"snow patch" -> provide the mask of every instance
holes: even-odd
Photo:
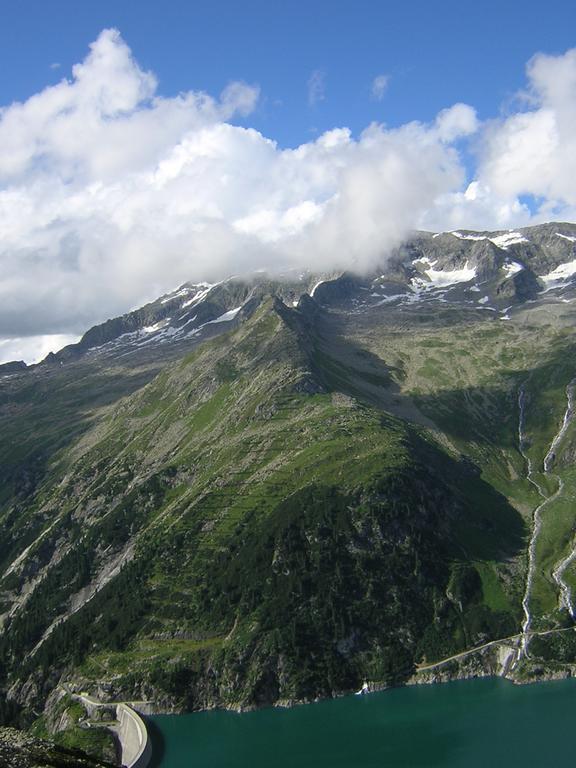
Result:
[[[458,231],[453,231],[449,233],[459,239],[463,240],[480,241],[489,239],[484,235],[465,234]]]
[[[503,264],[502,268],[505,272],[508,278],[516,274],[524,269],[523,265],[519,264],[518,262],[510,261]]]
[[[477,300],[479,304],[486,304],[489,300],[489,296],[485,296],[481,298],[480,298]]]
[[[140,333],[148,334],[157,332],[161,328],[166,324],[163,322],[159,322],[153,325],[144,327],[140,330]],[[133,334],[124,334],[124,336],[131,335]],[[137,330],[136,335],[139,333]]]
[[[218,324],[224,322],[229,322],[233,320],[243,307],[241,305],[240,307],[227,311],[227,312],[215,319],[202,324],[188,334],[188,336],[193,337],[199,334],[202,329],[206,326],[212,324]]]
[[[558,285],[568,280],[576,274],[576,259],[567,263],[561,264],[549,273],[539,278],[547,284],[547,290],[550,290],[554,288]]]
[[[570,236],[560,233],[557,232],[556,235],[557,236],[570,242],[576,243],[576,237],[574,236]]]
[[[455,237],[462,240],[479,241],[488,240],[500,248],[505,250],[511,245],[529,242],[530,241],[520,233],[511,231],[505,234],[491,238],[486,235],[463,233],[457,230],[450,233]]]
[[[324,280],[320,280],[315,284],[310,292],[310,297],[313,297],[318,287],[325,282],[327,282]]]
[[[207,322],[203,325],[222,323],[220,322],[228,322],[234,319],[239,312],[243,308],[240,305],[239,307],[228,311],[222,315],[215,319]]]
[[[488,240],[500,248],[505,250],[511,245],[530,242],[521,233],[512,231],[492,238],[485,235],[462,232],[458,230],[455,230],[448,233],[461,240],[478,241]],[[443,233],[438,233],[432,237],[436,237]]]
[[[429,266],[427,267],[434,267],[438,262],[438,260],[431,261],[429,257],[424,256],[424,257],[419,258],[412,261],[412,264],[424,264]]]
[[[189,287],[183,287],[177,291],[167,295],[166,297],[161,300],[161,304],[165,304],[179,297],[188,295],[193,289]]]
[[[492,238],[490,238],[491,242],[498,246],[500,248],[506,250],[510,246],[515,244],[526,243],[530,241],[521,234],[522,233],[516,232],[507,232],[509,233]]]
[[[201,289],[196,292],[192,298],[182,304],[180,308],[185,308],[190,306],[199,302],[206,297],[210,290],[221,283],[210,284],[208,283],[201,283],[194,287]]]
[[[156,334],[142,340],[136,340],[136,346],[141,347],[153,343],[162,342],[178,334],[179,330],[171,326],[165,326],[161,329],[155,328]]]
[[[429,269],[424,271],[433,287],[441,287],[455,284],[468,282],[472,280],[476,277],[476,267],[468,267],[468,261],[462,269],[448,270],[439,270]]]
[[[394,301],[406,298],[410,300],[414,300],[413,295],[404,296],[401,294],[396,294],[396,295],[385,297],[375,304],[375,306],[379,306],[394,302]]]

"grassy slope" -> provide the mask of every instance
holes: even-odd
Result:
[[[0,646],[5,665],[41,680],[49,668],[72,664],[89,680],[103,680],[122,695],[166,697],[187,707],[308,697],[353,688],[364,679],[403,679],[421,657],[430,659],[515,630],[520,617],[515,562],[522,545],[523,523],[515,509],[465,461],[448,453],[423,432],[337,391],[350,372],[310,330],[304,317],[268,301],[237,332],[210,341],[119,404],[71,447],[60,453],[49,478],[25,513],[54,525],[3,585],[14,597],[23,581],[46,568],[46,575],[11,624]],[[133,558],[82,610],[69,616],[76,595],[91,584],[107,557],[128,548]],[[24,669],[15,669],[27,653]]]
[[[541,469],[544,457],[561,423],[566,406],[566,387],[576,373],[574,362],[575,345],[571,329],[572,318],[557,308],[517,314],[512,322],[486,321],[485,316],[474,321],[463,315],[447,326],[433,319],[416,334],[410,329],[370,334],[361,328],[351,331],[352,340],[359,338],[391,370],[398,387],[398,399],[409,398],[432,420],[456,449],[470,458],[478,467],[484,480],[504,495],[529,523],[534,508],[542,501],[533,486],[526,482],[526,463],[518,449],[518,390],[523,384],[528,394],[526,425],[529,442],[527,450],[536,468]],[[569,463],[560,461],[558,471],[565,483],[563,494],[545,508],[541,535],[538,540],[536,574],[531,605],[536,617],[534,627],[547,629],[565,621],[558,611],[558,589],[552,578],[552,571],[557,562],[571,550],[576,524],[575,504],[576,476]],[[479,568],[486,591],[490,593],[495,571],[499,578],[506,565],[485,563]],[[536,477],[550,495],[558,486],[556,479],[539,472]],[[576,571],[573,564],[567,572],[567,581],[576,587]],[[573,443],[574,430],[570,429],[563,448]]]

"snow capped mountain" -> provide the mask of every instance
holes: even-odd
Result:
[[[84,354],[103,356],[156,354],[159,349],[181,350],[235,326],[251,313],[261,297],[269,292],[278,295],[287,305],[297,307],[301,295],[308,293],[318,303],[354,313],[377,310],[381,312],[414,311],[421,305],[436,307],[450,305],[469,313],[490,311],[503,318],[526,302],[571,302],[576,296],[576,225],[552,223],[510,232],[473,232],[465,230],[438,233],[416,232],[376,270],[370,275],[296,273],[289,271],[279,276],[260,272],[215,283],[187,283],[141,308],[92,328],[75,344],[47,357],[44,363],[63,363]],[[22,366],[0,366],[3,375],[20,371]]]
[[[185,679],[190,700],[203,706],[310,698],[324,693],[315,660],[302,676],[302,658],[320,659],[321,668],[348,670],[333,690],[357,690],[365,679],[402,681],[418,673],[423,658],[435,665],[463,651],[475,670],[536,677],[563,655],[553,649],[542,659],[529,627],[562,633],[574,614],[576,545],[570,500],[575,494],[576,423],[572,420],[575,379],[576,225],[552,224],[510,232],[416,232],[372,274],[257,273],[213,283],[186,283],[145,306],[91,328],[80,341],[28,368],[14,363],[1,369],[0,514],[4,523],[0,655],[11,662],[2,684],[25,707],[43,707],[45,693],[64,673],[78,690],[99,690],[103,679],[120,700],[133,696],[134,684],[177,706],[181,694],[178,679],[157,678],[155,654],[133,657],[142,648],[162,648],[162,659],[202,673]],[[494,642],[494,654],[474,667],[475,652]],[[273,684],[262,693],[259,675],[267,664]],[[182,640],[189,644],[191,656],[181,660]],[[337,589],[332,605],[323,606],[332,586]],[[545,540],[551,549],[542,556],[536,544]],[[386,665],[372,666],[388,648]],[[309,653],[310,638],[319,638],[314,655]],[[535,478],[548,476],[538,492]],[[31,690],[31,674],[41,682]]]

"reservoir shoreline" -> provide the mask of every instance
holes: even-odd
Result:
[[[377,765],[442,767],[523,766],[559,765],[572,759],[570,740],[562,737],[569,731],[576,681],[544,681],[538,686],[517,686],[502,678],[486,677],[482,679],[453,681],[448,685],[425,685],[403,686],[369,696],[345,696],[335,699],[325,699],[312,707],[273,707],[246,712],[240,718],[232,711],[214,710],[179,716],[163,715],[151,717],[152,730],[161,734],[162,754],[155,755],[150,768],[184,768],[192,763],[219,768],[261,768],[273,764],[278,768],[287,768],[296,764],[303,768],[350,768],[372,768]]]
[[[116,707],[118,725],[112,727],[122,747],[122,764],[130,768],[145,768],[163,765],[153,748],[147,723],[155,723],[155,717],[170,718],[196,716],[221,713],[250,713],[298,709],[307,705],[355,698],[354,694],[358,695],[376,694],[385,691],[419,688],[441,688],[435,684],[480,680],[507,681],[515,687],[523,687],[531,684],[576,679],[575,665],[566,665],[559,669],[533,668],[529,676],[520,676],[510,663],[517,647],[518,635],[500,640],[490,641],[479,647],[419,668],[404,681],[365,681],[359,691],[335,691],[331,696],[306,699],[284,699],[259,706],[245,705],[240,703],[220,704],[189,710],[183,710],[166,702],[138,701],[104,704],[85,694],[74,694],[86,705]],[[553,631],[576,631],[571,627]]]
[[[273,708],[285,709],[325,701],[329,701],[357,694],[367,694],[408,687],[486,678],[503,679],[517,686],[522,686],[561,680],[576,679],[576,664],[565,664],[561,668],[551,669],[538,664],[531,668],[526,666],[523,671],[512,668],[511,662],[517,646],[514,641],[521,636],[515,635],[510,638],[490,641],[479,648],[461,652],[452,657],[417,668],[412,674],[403,680],[373,681],[364,681],[360,690],[350,690],[333,691],[332,695],[298,699],[281,699],[260,705],[236,703],[217,703],[192,709],[185,709],[174,706],[158,704],[153,701],[137,702],[138,710],[147,716],[154,715],[183,715],[206,712],[225,711],[241,713]],[[576,626],[551,631],[556,632],[576,631]],[[533,634],[550,635],[550,630]]]

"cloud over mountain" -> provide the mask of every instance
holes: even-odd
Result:
[[[557,57],[538,56],[528,64],[529,89],[521,111],[481,126],[472,107],[460,103],[440,113],[432,124],[413,122],[392,130],[373,123],[358,138],[340,127],[296,148],[284,149],[255,130],[233,123],[256,108],[258,87],[232,82],[217,98],[193,90],[170,98],[159,96],[155,75],[140,68],[117,30],[104,30],[93,44],[85,60],[73,68],[72,77],[0,112],[0,338],[81,332],[89,325],[153,297],[187,279],[211,279],[250,269],[289,265],[317,270],[346,266],[361,270],[382,260],[412,227],[511,226],[527,222],[533,215],[519,197],[526,194],[541,198],[536,216],[569,215],[576,204],[572,179],[576,155],[571,127],[576,109],[576,51]],[[478,157],[475,179],[467,179],[462,140],[475,134]]]

